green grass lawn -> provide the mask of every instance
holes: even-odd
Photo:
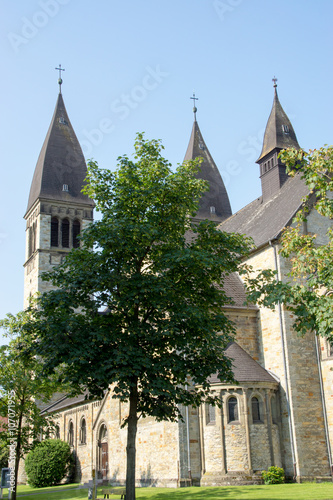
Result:
[[[221,500],[219,499],[235,500],[333,500],[333,483],[304,483],[302,484],[297,484],[246,486],[206,487],[198,487],[174,489],[162,488],[137,488],[136,496],[138,500]],[[18,486],[18,497],[25,498],[28,500],[62,500],[87,499],[87,489],[82,489],[78,490],[76,485],[64,485],[52,488],[33,489],[28,486]],[[110,500],[115,500],[120,498],[120,496],[110,495]],[[4,490],[3,499],[7,498],[7,490]],[[99,488],[99,498],[103,498],[101,494],[101,489]],[[62,491],[68,488],[72,488],[67,491]],[[21,495],[30,495],[25,497]]]

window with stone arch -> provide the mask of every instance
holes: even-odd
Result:
[[[70,446],[73,446],[74,444],[74,425],[72,419],[69,423],[68,434],[68,439],[67,439]]]
[[[86,425],[86,421],[85,417],[82,417],[80,424],[80,434],[79,438],[80,440],[80,444],[86,444],[87,432]]]
[[[273,424],[277,424],[277,417],[278,413],[277,408],[277,399],[275,394],[274,393],[271,397],[270,404],[271,402],[271,415]]]
[[[28,250],[29,258],[36,250],[36,222],[35,222],[29,227],[28,232]]]
[[[73,248],[79,248],[80,246],[80,240],[78,239],[81,229],[80,221],[76,219],[75,219],[73,223],[72,230],[72,244]]]
[[[55,427],[54,434],[54,438],[56,439],[60,439],[60,429],[59,425],[56,425]]]
[[[239,421],[238,401],[236,397],[233,396],[229,398],[227,402],[228,414],[228,423]]]
[[[216,422],[216,407],[210,404],[206,404],[205,409],[206,407],[206,424],[215,424]]]
[[[56,247],[58,247],[59,243],[59,221],[57,217],[52,217],[51,220],[51,246]]]
[[[263,421],[262,416],[262,407],[261,403],[260,398],[259,398],[255,396],[251,398],[252,420],[254,424],[255,423],[261,422]]]

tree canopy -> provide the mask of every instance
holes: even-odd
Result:
[[[276,282],[274,273],[268,270],[264,271],[252,281],[249,281],[250,299],[268,307],[274,307],[277,302],[284,303],[287,309],[294,314],[294,327],[301,335],[311,330],[333,341],[333,267],[332,263],[333,247],[333,230],[331,222],[327,224],[327,232],[324,240],[319,240],[318,235],[307,232],[307,223],[310,212],[315,211],[332,222],[333,216],[333,146],[308,151],[291,149],[281,151],[280,156],[290,176],[300,175],[310,190],[294,219],[293,224],[284,229],[281,240],[281,247],[280,254],[284,257],[290,259],[291,267],[287,280]]]
[[[51,378],[42,376],[43,367],[39,359],[29,352],[31,337],[24,336],[23,332],[24,328],[33,319],[30,311],[22,311],[15,316],[10,314],[4,319],[0,321],[0,326],[11,340],[8,344],[0,347],[0,416],[8,418],[8,424],[1,422],[1,440],[7,447],[11,446],[13,451],[10,456],[10,467],[14,469],[15,481],[16,486],[20,459],[33,448],[41,433],[51,425],[51,421],[41,415],[37,401],[48,400],[58,388],[57,384]],[[16,488],[13,488],[11,499],[16,500]]]
[[[91,396],[101,397],[112,386],[112,397],[129,403],[128,425],[127,466],[127,499],[134,499],[135,439],[138,417],[148,415],[173,421],[180,417],[179,404],[197,406],[205,400],[214,404],[219,402],[217,397],[210,396],[208,377],[217,371],[225,382],[233,381],[230,359],[225,356],[225,348],[234,337],[234,327],[222,309],[232,302],[223,289],[227,275],[241,270],[241,258],[248,252],[250,243],[244,236],[220,232],[212,222],[193,223],[191,217],[196,213],[199,201],[208,184],[197,177],[200,167],[200,160],[183,163],[173,172],[170,165],[161,155],[161,141],[148,141],[139,133],[135,145],[134,162],[126,156],[119,157],[117,171],[101,170],[94,161],[89,162],[85,193],[94,199],[102,219],[91,223],[81,236],[81,246],[69,253],[64,263],[43,277],[57,288],[38,298],[38,308],[33,311],[35,322],[31,332],[34,350],[43,360],[45,374],[55,373],[59,366],[65,367],[59,374],[61,382],[70,383],[74,394],[87,389]],[[191,379],[191,390],[186,388]]]

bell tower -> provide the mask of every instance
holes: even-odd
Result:
[[[273,77],[274,87],[274,99],[272,109],[266,126],[261,154],[257,162],[260,167],[260,176],[261,180],[263,201],[265,202],[277,194],[284,183],[288,178],[285,166],[278,157],[278,153],[283,149],[290,148],[300,149],[294,130],[290,121],[283,109],[280,103],[277,92],[277,78]]]
[[[26,253],[24,267],[24,307],[28,306],[29,298],[37,292],[46,292],[52,287],[49,283],[42,281],[41,274],[52,269],[56,265],[62,262],[68,252],[79,245],[78,235],[93,219],[94,202],[86,195],[81,192],[86,174],[86,163],[80,146],[68,116],[64,103],[61,91],[62,79],[59,75],[59,93],[52,119],[34,171],[26,213],[24,217],[26,221]],[[59,72],[63,71],[60,65]]]

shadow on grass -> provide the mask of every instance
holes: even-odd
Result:
[[[238,491],[233,487],[223,486],[225,487],[193,488],[183,488],[158,492],[160,491],[153,490],[150,492],[137,490],[137,500],[197,500],[201,499],[212,500],[220,500],[226,498],[234,499],[239,498],[247,499],[247,494],[245,490],[242,493],[239,489]],[[258,496],[263,493],[261,488],[257,488],[256,486],[251,486],[251,499],[260,498],[260,500],[270,500],[277,497],[269,497]]]

